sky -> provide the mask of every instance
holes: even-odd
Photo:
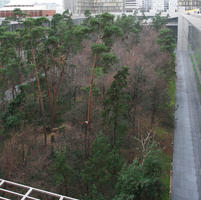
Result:
[[[52,3],[62,4],[62,0],[37,0],[37,2],[41,3],[45,2],[46,3],[51,3],[54,2]]]
[[[35,2],[40,3],[56,3],[62,5],[62,0],[21,0],[19,1],[20,0],[17,1],[19,3],[20,1],[20,3],[25,2],[31,3]],[[17,0],[11,0],[11,2],[16,2],[16,1]]]

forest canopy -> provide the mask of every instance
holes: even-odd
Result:
[[[12,18],[6,19],[0,27],[0,163],[0,174],[3,178],[42,188],[76,198],[86,200],[148,200],[167,200],[169,193],[169,176],[172,153],[172,137],[174,112],[175,42],[172,31],[164,27],[168,19],[157,15],[153,20],[153,24],[147,25],[144,20],[134,15],[130,16],[123,15],[116,18],[107,12],[93,17],[88,11],[84,20],[78,25],[73,22],[72,15],[67,11],[62,14],[55,14],[51,21],[46,18],[28,18],[21,10],[16,10]],[[11,21],[19,22],[11,32]]]

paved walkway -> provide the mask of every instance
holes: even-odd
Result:
[[[174,144],[173,167],[172,194],[172,200],[201,200],[201,178],[200,174],[201,142],[201,112],[200,95],[198,92],[197,85],[193,70],[192,63],[187,51],[177,51],[177,65],[176,72],[177,70],[176,93],[176,107],[178,107],[175,114],[175,123]]]
[[[183,17],[187,19],[191,24],[199,30],[201,31],[201,22],[200,24],[201,20],[201,15],[192,14],[190,15],[183,15]]]

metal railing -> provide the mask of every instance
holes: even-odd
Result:
[[[35,188],[20,184],[5,180],[1,179],[0,180],[0,200],[79,200],[77,199],[76,199],[68,197],[54,193],[45,191],[40,189]]]

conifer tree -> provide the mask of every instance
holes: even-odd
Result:
[[[3,75],[1,78],[4,83],[4,87],[6,82],[7,84],[6,88],[12,88],[12,94],[13,98],[15,97],[16,93],[16,85],[21,84],[22,80],[21,81],[22,71],[21,73],[22,64],[19,60],[22,58],[17,54],[18,46],[18,41],[19,37],[20,37],[18,32],[12,32],[6,31],[2,33],[0,37],[0,63],[1,75]]]
[[[127,166],[125,165],[122,169],[119,175],[118,181],[116,185],[116,195],[114,199],[112,200],[145,200],[150,199],[155,200],[159,200],[163,199],[164,192],[166,192],[162,181],[161,180],[162,171],[163,167],[162,160],[162,154],[160,150],[155,146],[150,146],[150,147],[147,151],[144,159],[142,163],[140,163],[136,160],[133,161],[133,163]]]
[[[47,18],[37,18],[39,19],[27,18],[23,24],[24,26],[24,37],[25,41],[24,41],[26,53],[28,58],[27,59],[28,63],[31,65],[34,70],[37,87],[40,105],[40,107],[42,115],[42,122],[44,130],[44,140],[46,145],[47,140],[46,125],[46,116],[47,116],[45,111],[43,95],[39,75],[40,70],[40,66],[38,62],[37,61],[37,55],[40,50],[43,43],[47,36],[49,29],[41,25],[45,22],[47,22]]]
[[[107,71],[110,66],[117,61],[117,57],[110,53],[111,47],[114,41],[115,37],[118,37],[122,35],[122,31],[119,27],[115,25],[114,16],[108,13],[106,13],[92,17],[87,13],[88,14],[87,19],[85,22],[85,26],[88,26],[91,31],[91,36],[96,39],[95,40],[95,41],[91,47],[92,51],[92,63],[90,79],[90,86],[89,93],[87,117],[87,128],[85,134],[85,149],[86,153],[88,152],[89,148],[89,141],[88,137],[91,130],[92,107],[93,99],[93,94],[94,76],[95,70],[98,64],[99,63],[103,68]]]
[[[129,67],[123,67],[122,69],[118,71],[116,75],[114,76],[114,80],[111,85],[107,92],[106,97],[104,101],[104,109],[103,113],[104,121],[105,123],[110,125],[113,129],[113,146],[117,145],[116,144],[117,138],[117,130],[119,126],[120,120],[127,115],[128,111],[128,104],[127,99],[128,101],[128,96],[125,92],[124,90],[127,86],[128,68]]]
[[[110,190],[114,190],[114,186],[117,180],[117,176],[122,167],[123,161],[117,149],[112,149],[112,147],[109,142],[107,137],[100,133],[96,138],[91,148],[91,152],[88,160],[86,161],[84,169],[82,171],[82,176],[84,181],[89,187],[89,197],[91,196],[91,192],[92,194],[95,188],[97,191],[96,195],[100,194],[102,192],[103,196],[107,197],[106,193],[105,196],[102,191],[105,191],[105,188],[110,188]]]

